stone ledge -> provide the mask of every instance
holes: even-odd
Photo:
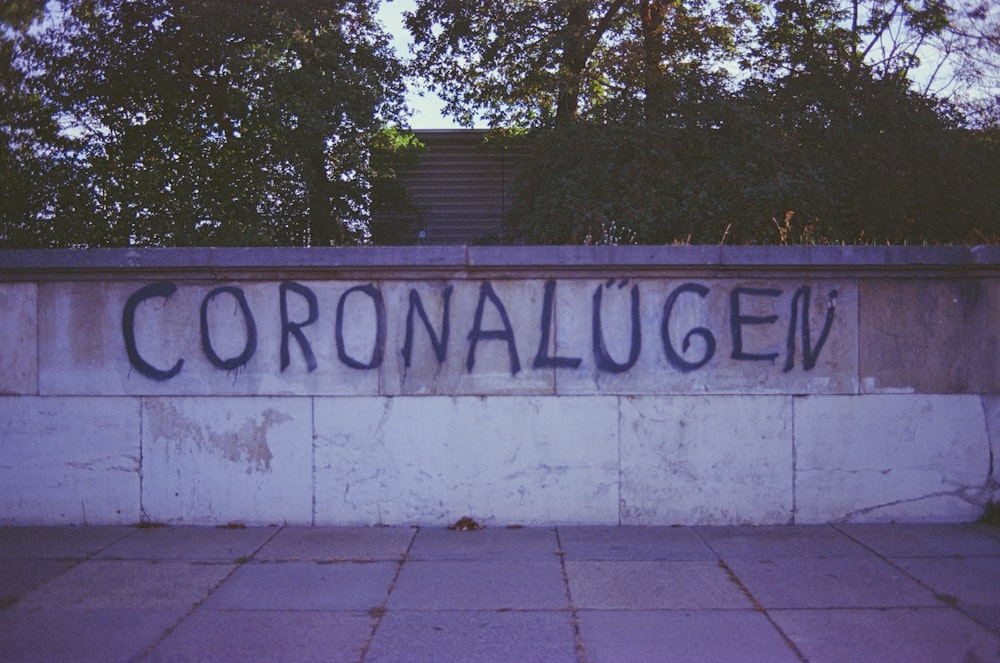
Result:
[[[1000,270],[1000,247],[796,246],[792,247],[666,246],[537,246],[503,247],[423,246],[416,247],[244,248],[205,248],[46,249],[0,250],[0,280],[50,279],[64,273],[92,277],[131,275],[145,277],[161,273],[181,273],[208,278],[279,278],[282,274],[339,277],[390,270],[405,275],[466,272],[533,272],[655,271],[670,270],[728,272],[768,270],[780,271],[801,270],[875,272],[914,272],[959,271],[992,272]]]

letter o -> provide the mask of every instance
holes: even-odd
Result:
[[[204,353],[211,363],[218,368],[229,371],[240,368],[248,362],[255,352],[257,343],[256,325],[242,289],[233,286],[224,286],[215,289],[208,293],[201,303],[200,324],[201,342]],[[246,329],[246,342],[242,353],[236,357],[225,359],[219,357],[212,346],[209,332],[207,315],[209,302],[222,293],[233,295],[242,313]]]
[[[372,284],[361,286],[355,286],[345,291],[339,300],[336,315],[336,323],[335,334],[338,353],[338,357],[342,363],[353,369],[365,370],[379,368],[383,360],[386,332],[386,314],[384,301],[381,292]],[[376,336],[370,361],[365,363],[351,357],[347,353],[343,330],[344,317],[347,298],[354,292],[360,292],[371,298],[374,307],[376,318]]]

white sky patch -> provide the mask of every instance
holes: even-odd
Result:
[[[407,103],[413,112],[409,125],[415,129],[459,128],[458,123],[442,114],[444,103],[434,92],[422,88],[414,81],[408,81]],[[382,0],[377,16],[387,32],[393,37],[393,44],[399,58],[409,58],[412,40],[403,23],[402,13],[415,10],[415,0]]]

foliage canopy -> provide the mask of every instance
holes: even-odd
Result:
[[[11,149],[22,178],[4,176],[4,186],[33,188],[34,199],[5,192],[5,198],[26,201],[26,210],[7,210],[0,222],[0,239],[13,245],[322,245],[355,243],[364,239],[373,196],[378,197],[387,170],[375,171],[373,153],[386,144],[385,127],[403,114],[402,70],[373,14],[373,2],[366,0],[257,0],[251,5],[213,0],[156,0],[138,3],[121,0],[66,0],[54,8],[41,25],[4,42],[17,59],[4,61],[20,102],[34,107],[6,126],[24,125]]]
[[[890,0],[693,0],[579,0],[488,2],[465,0],[421,0],[407,22],[416,42],[414,67],[434,85],[454,117],[466,124],[481,116],[494,126],[516,124],[532,129],[525,140],[529,157],[509,220],[509,240],[528,243],[811,242],[933,242],[992,241],[1000,231],[1000,164],[995,137],[1000,45],[1000,10],[989,3],[930,1],[907,3]]]
[[[534,243],[602,243],[993,242],[1000,233],[1000,4],[975,0],[419,0],[406,21],[416,43],[411,60],[401,63],[374,15],[379,0],[149,0],[9,0],[0,10],[0,246],[339,245],[392,240],[392,228],[371,225],[372,214],[406,204],[394,175],[418,145],[402,127],[406,76],[424,80],[443,96],[450,114],[467,125],[483,118],[528,154],[506,232],[508,241]]]

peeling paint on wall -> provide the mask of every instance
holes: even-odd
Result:
[[[220,413],[219,421],[206,424],[192,420],[179,411],[175,403],[165,399],[153,399],[147,406],[151,428],[150,433],[154,443],[170,445],[178,453],[185,453],[190,445],[201,451],[208,451],[233,463],[244,466],[247,474],[270,471],[273,456],[268,444],[268,431],[274,426],[291,420],[288,415],[273,408],[269,408],[251,418],[240,418],[231,412]]]

